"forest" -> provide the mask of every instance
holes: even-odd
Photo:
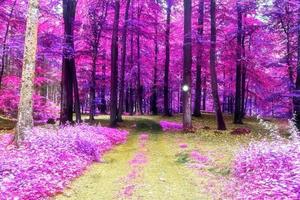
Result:
[[[37,200],[56,199],[119,200],[123,199],[150,200],[162,199],[171,200],[220,199],[231,200],[245,199],[254,200],[300,200],[300,0],[0,0],[0,200]]]

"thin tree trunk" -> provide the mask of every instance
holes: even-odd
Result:
[[[12,15],[13,15],[17,0],[15,0],[11,9],[8,20],[6,27],[3,43],[2,52],[1,64],[0,79],[0,90],[2,86],[2,80],[4,73],[5,66],[6,66],[7,54],[6,49],[7,51],[7,42],[9,31]]]
[[[117,102],[118,96],[118,30],[119,24],[120,6],[120,2],[121,1],[117,0],[115,2],[115,13],[113,27],[112,43],[111,48],[111,93],[110,108],[111,106],[110,113],[110,126],[114,128],[117,124],[117,106],[118,100]]]
[[[242,20],[242,11],[240,3],[240,0],[237,3],[237,9],[238,21],[237,19],[238,27],[237,34],[237,38],[236,57],[237,55],[236,62],[236,88],[235,103],[234,122],[236,124],[242,124],[242,93],[241,95],[242,89],[242,63],[242,37],[243,33]]]
[[[38,18],[39,16],[38,4],[38,0],[30,0],[29,3],[27,20],[25,38],[25,44],[23,64],[22,77],[21,89],[20,96],[20,101],[18,114],[16,130],[15,141],[19,147],[21,142],[24,138],[26,129],[29,129],[33,127],[33,100],[34,88],[35,66],[35,62],[37,47]]]
[[[171,113],[169,107],[169,75],[170,57],[170,31],[171,13],[171,4],[169,1],[167,4],[167,20],[165,37],[166,55],[165,65],[164,74],[164,115],[169,116],[171,116]]]
[[[217,77],[216,70],[216,35],[217,37],[216,30],[216,4],[215,0],[211,0],[211,7],[210,11],[211,17],[211,38],[210,57],[210,64],[211,82],[212,92],[213,98],[217,121],[217,129],[220,130],[226,130],[226,127],[221,109],[219,98],[218,89]]]
[[[183,127],[184,131],[188,131],[192,129],[192,123],[191,102],[191,78],[192,56],[192,50],[191,21],[192,5],[191,0],[184,0],[184,34],[183,55],[184,59],[183,78],[183,89],[184,87],[183,96]]]
[[[106,101],[105,97],[106,89],[106,82],[105,84],[106,80],[106,54],[104,51],[103,59],[104,57],[103,61],[104,59],[104,64],[102,66],[102,74],[101,85],[100,94],[101,92],[100,97],[101,101],[100,108],[100,113],[102,114],[106,114]]]
[[[143,88],[141,84],[141,56],[140,39],[140,29],[138,29],[137,34],[137,113],[143,115]],[[142,10],[143,9],[139,7],[138,10],[138,22],[140,22],[140,18]]]
[[[241,87],[242,87],[241,94],[242,99],[241,100],[241,115],[242,119],[244,118],[246,113],[245,114],[246,92],[246,86],[247,66],[245,60],[246,55],[245,44],[245,33],[243,33],[242,40],[242,63],[241,80],[242,80]]]
[[[60,124],[64,124],[68,122],[73,122],[73,100],[74,84],[76,77],[74,77],[76,72],[75,68],[74,47],[74,32],[73,28],[74,24],[76,7],[77,1],[73,0],[63,0],[63,7],[64,29],[65,41],[63,53],[62,79],[61,86],[61,109]]]
[[[118,115],[117,117],[119,122],[123,121],[122,118],[124,101],[124,97],[125,79],[125,73],[126,55],[126,49],[127,35],[127,31],[129,15],[130,0],[127,0],[125,14],[124,24],[122,36],[122,46],[121,65],[121,72],[120,83],[119,100],[119,104]]]
[[[198,27],[198,37],[197,52],[197,56],[196,75],[196,82],[195,95],[194,112],[194,116],[199,117],[201,116],[201,100],[202,92],[201,79],[202,79],[201,75],[202,71],[201,67],[202,63],[203,47],[202,42],[203,44],[203,35],[204,15],[204,0],[200,0],[199,3],[199,8]]]
[[[154,38],[155,48],[155,60],[153,72],[153,85],[152,89],[151,106],[151,111],[153,115],[157,115],[158,114],[157,105],[157,83],[158,59],[158,55],[159,51],[158,46],[158,17],[156,16],[155,34],[155,40]]]

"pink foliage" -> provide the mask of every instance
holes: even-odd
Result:
[[[160,121],[160,126],[162,127],[163,131],[180,131],[184,128],[183,127],[182,123],[173,122],[169,121]]]
[[[35,94],[34,97],[34,117],[35,121],[40,122],[45,122],[49,119],[51,118],[55,119],[58,117],[59,109],[56,105],[43,97],[39,95]],[[18,110],[19,99],[20,97],[18,91],[16,91],[8,89],[3,89],[1,90],[0,91],[0,113],[11,117],[16,118]]]
[[[199,152],[195,150],[194,150],[192,151],[191,151],[189,155],[192,160],[198,162],[203,163],[207,163],[208,161],[208,157],[207,157],[203,155]]]
[[[75,178],[82,174],[83,170],[94,161],[98,161],[103,153],[111,149],[113,145],[122,143],[126,140],[127,132],[114,129],[110,129],[102,127],[96,127],[85,125],[80,125],[76,126],[69,126],[63,127],[57,130],[41,128],[36,128],[27,132],[25,140],[22,146],[18,149],[12,146],[6,146],[9,142],[12,136],[5,135],[0,138],[0,200],[15,199],[26,199],[31,200],[42,199],[60,192]],[[113,135],[123,135],[120,137],[107,137],[109,132]]]
[[[299,142],[286,142],[283,141],[279,142],[265,142],[253,143],[248,147],[244,149],[236,156],[234,164],[234,178],[235,188],[238,192],[236,194],[235,199],[288,199],[293,200],[300,199],[300,147]]]
[[[184,143],[181,143],[180,145],[179,143],[179,147],[183,149],[188,147],[188,144]]]

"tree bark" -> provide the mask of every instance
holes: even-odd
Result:
[[[171,13],[171,2],[168,2],[167,0],[167,20],[165,37],[166,55],[165,65],[164,74],[164,115],[169,116],[171,116],[171,113],[169,107],[169,75],[170,57],[170,31]]]
[[[111,106],[110,113],[110,126],[114,128],[117,124],[117,106],[118,100],[117,102],[118,96],[118,30],[119,24],[120,6],[120,2],[121,1],[117,0],[115,2],[115,11],[113,27],[113,31],[111,49],[111,91],[110,97],[111,95],[110,104],[110,108]]]
[[[157,103],[157,83],[158,59],[159,48],[158,47],[158,18],[156,15],[155,28],[155,37],[154,41],[155,47],[155,60],[153,72],[153,85],[152,89],[151,104],[151,111],[153,115],[157,115],[158,114]]]
[[[74,47],[74,29],[73,31],[74,25],[75,15],[77,0],[63,0],[63,8],[64,28],[65,42],[63,52],[62,80],[61,83],[61,109],[60,124],[64,124],[68,122],[73,122],[73,100],[74,84],[76,77],[74,77],[76,72],[75,68]]]
[[[140,30],[138,27],[137,36],[137,113],[143,115],[143,88],[141,84],[141,56],[140,39]],[[141,17],[142,8],[140,7],[139,6],[137,15],[138,20],[138,24],[140,21],[140,15]]]
[[[237,16],[238,14],[237,23],[238,27],[237,32],[237,36],[236,59],[236,86],[235,103],[234,122],[236,124],[242,124],[242,79],[242,36],[243,32],[242,21],[242,11],[240,3],[240,1],[238,1],[236,7],[237,5]]]
[[[33,127],[33,100],[34,88],[35,66],[35,62],[37,47],[38,18],[39,16],[38,4],[38,0],[30,0],[29,3],[27,21],[25,37],[25,45],[23,62],[22,79],[20,96],[20,100],[18,114],[16,130],[15,141],[19,147],[21,142],[24,138],[26,129],[29,129]]]
[[[198,35],[197,54],[196,74],[196,83],[195,94],[194,111],[193,115],[196,117],[200,117],[201,115],[201,102],[202,92],[201,79],[202,79],[201,75],[202,71],[201,67],[202,63],[203,47],[202,42],[203,44],[203,35],[204,15],[204,0],[200,0],[199,2],[199,6],[198,10],[199,14],[198,21]]]
[[[101,98],[100,103],[101,101],[100,106],[100,113],[102,114],[106,114],[106,101],[105,97],[106,89],[106,53],[104,52],[103,58],[104,62],[102,66],[102,76],[101,81],[100,96],[100,100]]]
[[[192,48],[191,21],[192,5],[191,0],[184,0],[184,36],[183,53],[184,61],[183,66],[184,64],[183,73],[183,87],[186,87],[187,89],[183,91],[183,127],[184,131],[188,131],[192,129],[191,97],[191,78],[192,56]]]
[[[124,108],[124,99],[125,81],[125,73],[126,55],[126,49],[127,35],[127,31],[129,15],[130,0],[127,0],[125,14],[124,24],[122,36],[122,43],[121,68],[120,86],[119,97],[119,104],[118,115],[117,117],[119,122],[123,121],[122,118],[122,116]]]
[[[211,37],[210,56],[210,65],[211,81],[212,93],[215,111],[216,112],[217,124],[217,129],[220,130],[226,130],[226,127],[221,109],[219,98],[218,89],[217,77],[216,70],[216,39],[217,35],[216,30],[216,4],[215,0],[211,0],[211,6],[210,10],[211,18]]]

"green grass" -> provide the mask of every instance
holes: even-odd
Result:
[[[104,163],[92,165],[83,176],[79,178],[71,184],[71,188],[65,191],[64,194],[57,196],[56,199],[123,199],[117,195],[125,185],[121,181],[130,171],[129,162],[139,150],[138,143],[138,135],[142,133],[148,133],[150,137],[146,144],[146,151],[148,158],[148,163],[144,166],[142,175],[134,183],[136,186],[134,194],[128,199],[140,199],[149,200],[158,199],[177,200],[211,199],[222,198],[221,194],[225,183],[231,175],[231,167],[235,152],[242,146],[246,145],[253,140],[259,140],[265,137],[265,132],[257,123],[256,119],[247,119],[243,125],[233,125],[231,116],[225,116],[225,118],[228,130],[220,132],[216,130],[215,116],[206,113],[202,118],[193,118],[193,125],[196,129],[195,133],[163,133],[159,124],[159,120],[168,120],[180,122],[181,116],[166,117],[158,116],[124,116],[124,122],[120,123],[118,128],[125,129],[131,133],[127,143],[119,146],[104,156]],[[188,154],[191,150],[196,150],[210,159],[209,164],[199,171],[191,169],[187,167],[190,162]],[[236,127],[246,127],[251,129],[251,134],[245,135],[231,135],[230,132]],[[98,116],[96,121],[105,127],[109,124],[109,116]],[[185,143],[189,146],[185,149],[180,149],[179,143]],[[209,192],[206,188],[213,186],[213,191]]]

